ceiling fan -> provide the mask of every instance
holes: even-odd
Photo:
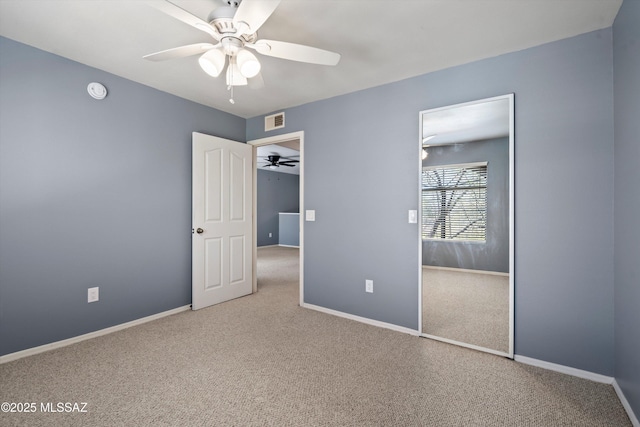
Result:
[[[201,68],[212,77],[218,77],[226,67],[226,83],[231,93],[230,103],[233,103],[233,87],[247,85],[249,79],[255,78],[260,81],[261,64],[251,50],[263,55],[284,59],[321,65],[336,66],[340,59],[340,54],[304,45],[274,40],[258,39],[257,31],[277,8],[282,0],[223,0],[225,5],[215,9],[209,14],[208,23],[167,0],[148,2],[151,6],[172,17],[208,34],[214,39],[212,43],[198,43],[169,49],[146,55],[142,58],[152,61],[161,61],[197,55],[201,55],[198,60]]]
[[[283,159],[280,155],[269,155],[265,157],[269,163],[262,167],[267,167],[273,169],[282,166],[294,167],[296,163],[300,161],[286,158],[284,158],[286,160],[282,161],[280,160]]]

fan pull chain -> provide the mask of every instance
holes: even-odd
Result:
[[[234,70],[232,66],[231,58],[230,57],[229,66],[228,64],[229,70],[230,83],[227,90],[230,90],[230,97],[229,101],[231,104],[235,104],[235,102],[233,98],[233,90],[234,92],[233,83],[233,74]]]
[[[233,85],[229,85],[228,88],[229,91],[230,89],[230,97],[229,101],[231,104],[235,104],[235,102],[233,98]]]

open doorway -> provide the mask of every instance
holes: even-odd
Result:
[[[299,248],[299,170],[300,160],[298,139],[281,143],[257,146],[256,165],[257,223],[257,247],[279,246],[295,248]]]
[[[297,291],[299,304],[303,303],[303,258],[304,248],[302,212],[303,212],[303,188],[304,154],[303,132],[297,132],[247,142],[253,146],[254,206],[253,218],[254,224],[254,265],[253,292],[259,292],[265,287],[282,286],[294,286],[298,283]]]

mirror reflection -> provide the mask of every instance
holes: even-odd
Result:
[[[422,332],[425,336],[509,356],[513,355],[513,282],[509,274],[512,264],[512,230],[513,226],[512,205],[513,148],[512,119],[513,95],[499,97],[421,112],[421,126],[423,139],[421,185],[422,293]]]

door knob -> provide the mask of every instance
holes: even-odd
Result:
[[[197,228],[196,231],[198,234],[201,234],[205,231],[201,228]]]

